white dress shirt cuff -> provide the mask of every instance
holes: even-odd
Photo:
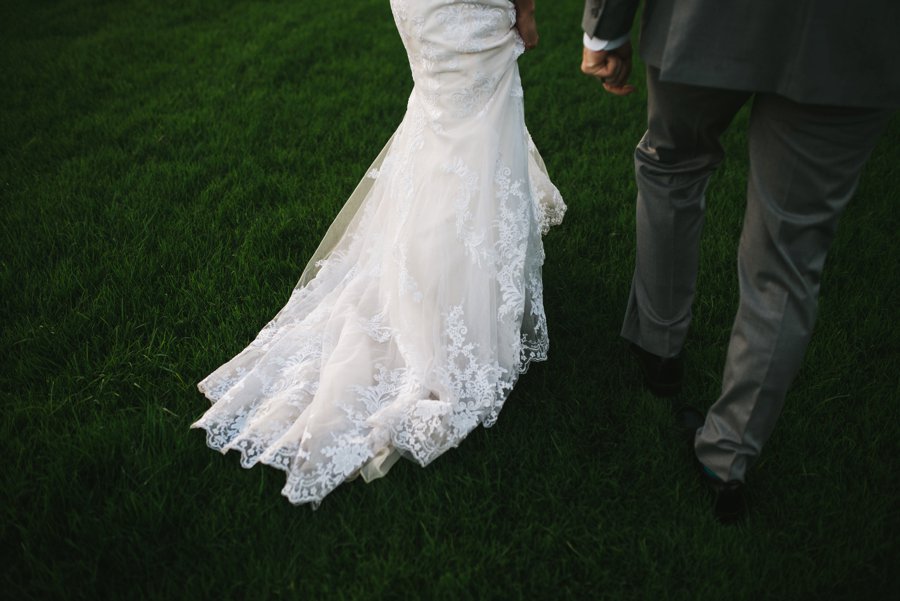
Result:
[[[583,43],[586,48],[592,51],[609,51],[620,47],[630,40],[630,33],[624,34],[624,35],[612,40],[605,40],[598,38],[594,38],[585,33],[584,32]]]

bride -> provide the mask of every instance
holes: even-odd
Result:
[[[245,468],[261,462],[288,472],[283,494],[293,503],[317,503],[342,482],[360,475],[367,481],[384,475],[401,455],[424,466],[455,445],[479,424],[491,427],[518,377],[534,361],[546,360],[549,341],[541,291],[542,234],[561,221],[565,208],[525,127],[517,56],[537,42],[533,0],[414,0],[391,0],[394,19],[407,52],[414,82],[405,117],[331,226],[284,307],[249,346],[197,385],[213,404],[191,427],[206,429],[208,446],[221,451],[238,450]]]

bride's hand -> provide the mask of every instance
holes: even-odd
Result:
[[[516,11],[516,28],[524,42],[526,50],[531,50],[537,46],[539,39],[535,18],[535,11],[534,0],[514,0]]]

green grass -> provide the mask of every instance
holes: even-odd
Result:
[[[668,406],[642,391],[617,336],[634,260],[632,149],[644,129],[644,86],[629,99],[612,98],[579,74],[581,2],[539,3],[541,46],[521,59],[528,126],[569,206],[566,223],[546,237],[546,301],[552,336],[551,359],[523,377],[493,430],[480,429],[425,470],[403,461],[383,481],[342,485],[317,511],[290,505],[279,493],[285,475],[269,468],[240,469],[236,456],[212,453],[189,425],[208,405],[194,384],[248,343],[284,302],[329,223],[402,117],[412,81],[386,1],[9,0],[0,5],[0,308],[2,312],[0,590],[5,598],[349,598],[886,599],[898,588],[900,399],[900,243],[900,120],[895,118],[874,154],[829,258],[817,331],[778,428],[750,477],[752,513],[743,527],[716,526],[673,433]],[[684,398],[704,408],[715,399],[736,299],[735,250],[742,214],[746,161],[743,113],[725,139],[729,157],[711,186],[695,325],[688,345],[690,378]]]

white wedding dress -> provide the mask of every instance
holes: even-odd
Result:
[[[400,455],[425,465],[457,444],[478,425],[492,426],[518,376],[534,361],[547,359],[548,337],[542,298],[542,233],[562,220],[565,208],[524,125],[523,96],[516,60],[525,48],[514,27],[516,10],[509,1],[391,0],[393,14],[408,55],[414,84],[404,119],[332,225],[285,306],[248,347],[198,384],[213,405],[192,427],[206,429],[208,446],[221,451],[238,450],[245,468],[261,462],[288,472],[283,494],[293,503],[318,503],[339,484],[360,474],[368,481],[384,474]]]

